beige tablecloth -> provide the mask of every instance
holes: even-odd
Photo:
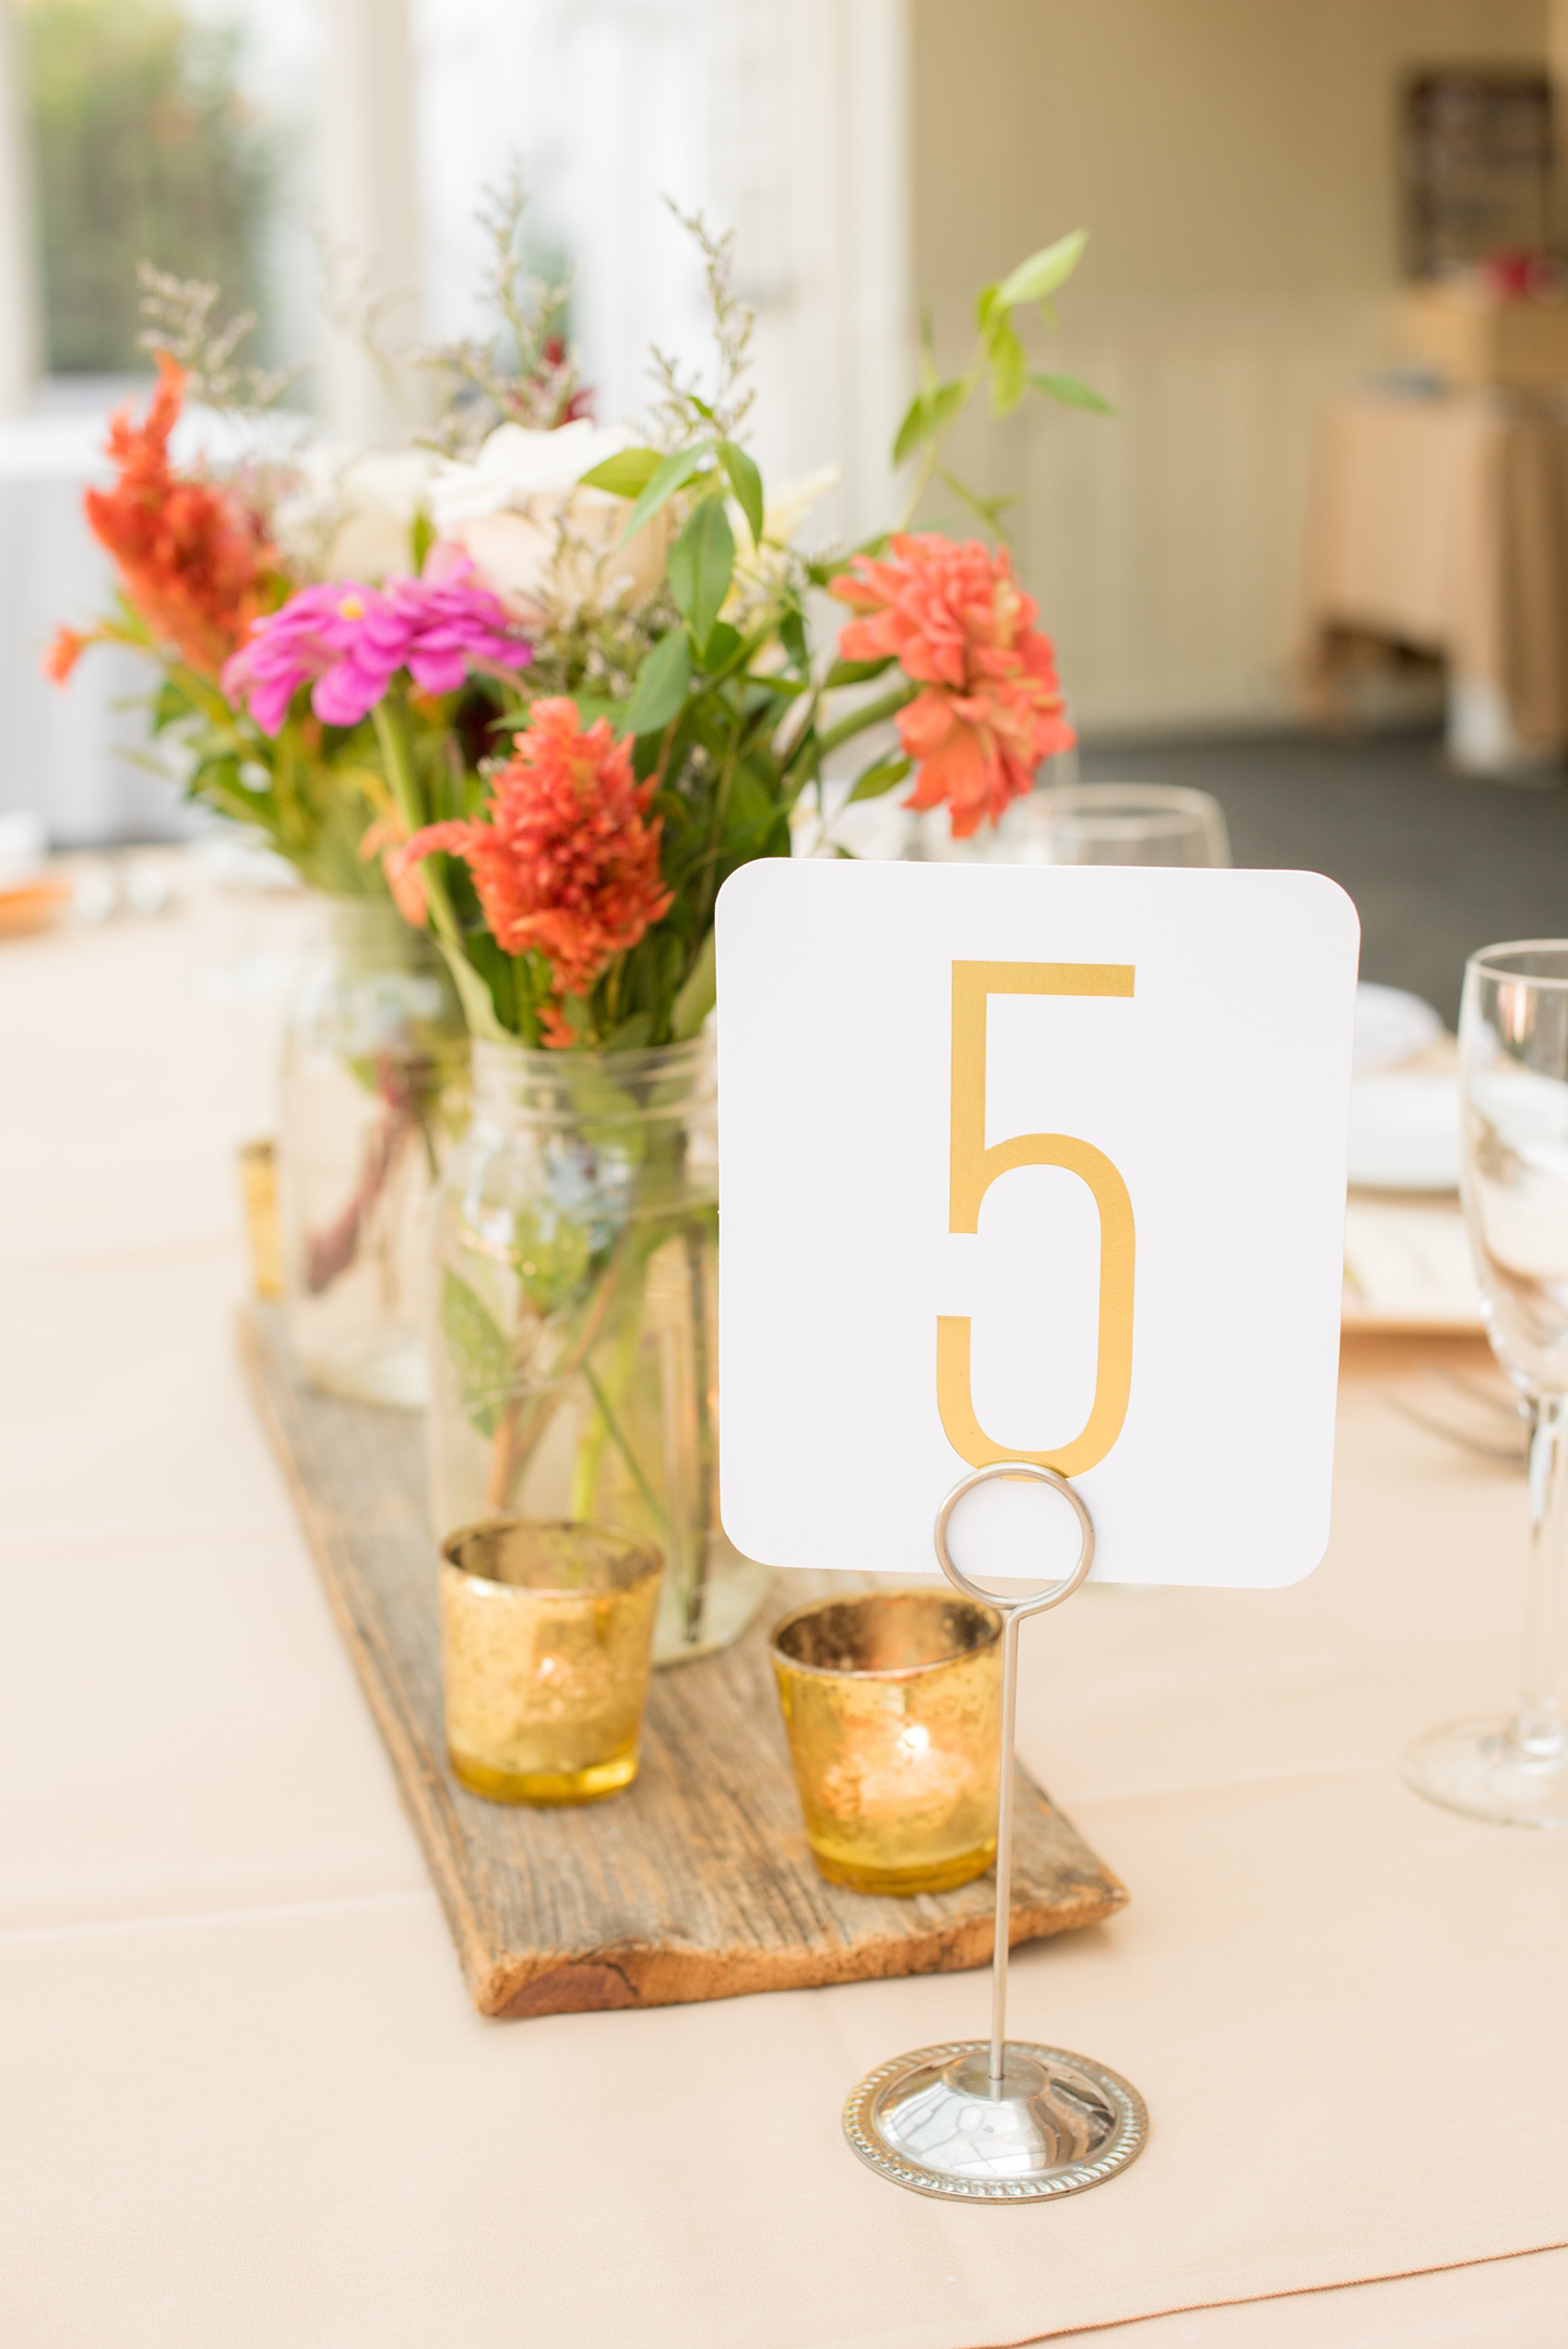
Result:
[[[1320,433],[1312,482],[1303,597],[1303,672],[1308,694],[1324,715],[1336,712],[1347,631],[1384,638],[1446,658],[1460,691],[1494,697],[1519,746],[1542,751],[1568,743],[1568,421],[1479,392],[1437,399],[1362,397],[1340,402],[1328,412]]]
[[[1134,1891],[1111,1926],[1019,1953],[1014,2025],[1115,2064],[1146,2092],[1154,2123],[1146,2154],[1114,2184],[1051,2208],[950,2208],[895,2191],[856,2164],[838,2138],[841,2097],[863,2070],[904,2047],[984,2028],[984,1975],[931,1977],[656,2011],[486,2023],[469,2009],[440,1913],[238,1372],[230,1316],[244,1286],[232,1145],[269,1123],[271,1002],[216,999],[256,908],[210,896],[162,921],[0,947],[0,2342],[26,2349],[979,2349],[1124,2321],[1128,2349],[1559,2348],[1567,2313],[1568,2228],[1568,1843],[1479,1827],[1426,1808],[1399,1786],[1394,1758],[1414,1729],[1508,1695],[1518,1624],[1524,1500],[1519,1480],[1396,1418],[1382,1390],[1408,1355],[1367,1340],[1346,1377],[1334,1548],[1319,1574],[1283,1595],[1088,1592],[1027,1636],[1023,1751]]]

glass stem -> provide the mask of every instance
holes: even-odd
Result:
[[[1531,1537],[1521,1696],[1511,1732],[1516,1748],[1534,1760],[1561,1757],[1568,1748],[1561,1704],[1561,1673],[1562,1640],[1564,1504],[1568,1444],[1568,1397],[1538,1395],[1531,1399],[1528,1479]]]

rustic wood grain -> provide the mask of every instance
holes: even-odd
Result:
[[[446,1764],[443,1729],[434,1545],[427,1524],[421,1424],[415,1417],[337,1401],[303,1387],[292,1370],[275,1308],[250,1306],[242,1316],[242,1345],[255,1392],[441,1898],[475,2005],[489,2016],[522,2016],[660,2004],[981,1964],[989,1957],[994,1892],[989,1876],[951,1892],[904,1899],[860,1895],[826,1883],[813,1866],[801,1824],[766,1647],[766,1628],[828,1578],[784,1574],[757,1627],[727,1652],[655,1674],[647,1712],[639,1778],[626,1795],[578,1809],[527,1809],[488,1803],[457,1785]],[[1124,1904],[1127,1892],[1023,1771],[1019,1772],[1012,1940],[1041,1937],[1100,1920]]]

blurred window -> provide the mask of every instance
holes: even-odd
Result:
[[[218,282],[223,296],[220,315],[254,308],[261,322],[250,356],[297,359],[300,304],[289,284],[303,231],[303,196],[299,184],[306,147],[296,93],[311,80],[298,72],[314,42],[308,0],[234,1],[229,8],[177,0],[22,0],[18,16],[31,136],[47,369],[52,374],[145,373],[148,361],[138,350],[137,266],[144,259],[178,277]]]

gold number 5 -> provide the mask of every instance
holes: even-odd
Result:
[[[1010,1459],[1031,1461],[1068,1477],[1085,1472],[1106,1456],[1121,1431],[1128,1404],[1132,1366],[1134,1234],[1133,1212],[1125,1184],[1112,1162],[1090,1144],[1062,1134],[1029,1134],[985,1147],[987,1002],[992,994],[1133,997],[1134,966],[955,961],[953,966],[950,1137],[950,1232],[976,1234],[980,1204],[992,1182],[1013,1169],[1028,1166],[1062,1167],[1083,1179],[1096,1200],[1101,1233],[1096,1389],[1087,1421],[1075,1440],[1052,1452],[1029,1452],[997,1444],[980,1429],[970,1390],[971,1324],[968,1317],[937,1317],[937,1398],[944,1431],[959,1456],[975,1467]]]

